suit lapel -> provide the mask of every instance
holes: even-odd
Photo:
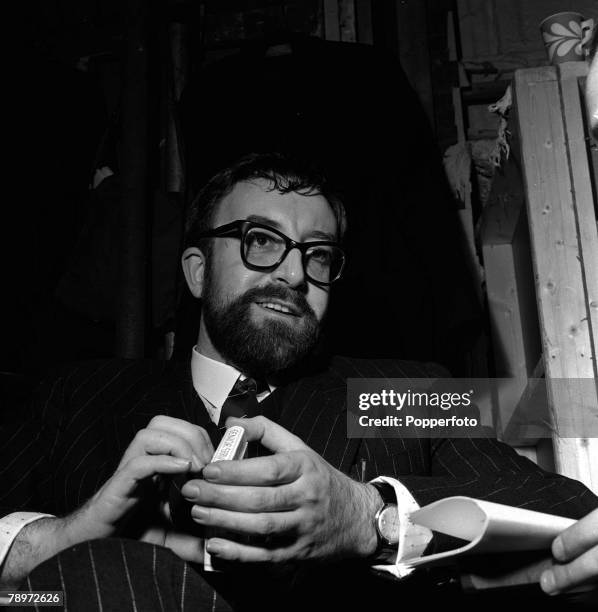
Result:
[[[308,377],[278,388],[259,404],[259,413],[271,420],[278,423],[299,437],[309,446],[339,470],[349,473],[359,447],[359,440],[346,438],[346,385],[344,379],[327,372]],[[154,416],[161,414],[183,419],[203,427],[209,434],[215,447],[222,436],[216,425],[211,421],[203,403],[193,387],[190,363],[169,363],[162,380],[145,395],[138,408],[133,408],[126,414],[114,414],[111,410],[104,420],[104,427],[110,437],[109,443],[113,451],[113,456],[120,458],[137,431],[145,427]],[[249,454],[255,456],[255,450]]]
[[[271,394],[258,404],[258,413],[275,422],[279,422],[283,406],[282,402],[284,395],[284,388],[279,387],[272,392]]]
[[[103,424],[107,437],[107,443],[110,448],[110,456],[120,458],[137,432],[143,428],[147,427],[152,418],[158,415],[165,415],[185,420],[199,425],[207,430],[213,427],[203,403],[193,388],[189,364],[177,363],[167,364],[166,369],[153,387],[149,389],[136,401],[135,405],[124,407],[107,403],[103,418]]]
[[[348,473],[352,467],[359,445],[359,439],[348,439],[346,433],[346,382],[327,372],[326,373],[299,380],[285,389],[284,397],[280,400],[283,407],[281,411],[280,420],[281,425],[299,437],[311,448],[339,470]]]
[[[182,418],[201,427],[206,430],[215,448],[220,440],[222,434],[218,430],[217,426],[213,423],[203,402],[198,395],[193,385],[190,363],[176,364],[174,372],[178,391],[178,407]]]
[[[177,364],[175,370],[176,386],[178,390],[178,405],[182,418],[198,425],[207,431],[215,449],[222,436],[222,432],[211,420],[205,406],[193,386],[190,364]],[[282,408],[281,401],[281,390],[277,389],[258,404],[258,414],[263,415],[277,423]]]

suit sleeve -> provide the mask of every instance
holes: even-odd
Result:
[[[510,446],[491,437],[485,438],[447,438],[430,440],[430,476],[424,479],[414,475],[401,479],[421,506],[441,498],[456,495],[465,495],[498,503],[579,519],[598,506],[598,497],[580,482],[542,469],[532,461],[520,455]],[[443,378],[451,376],[447,370],[437,364],[427,363],[429,376]]]
[[[366,455],[380,459],[386,456],[385,466],[392,466],[392,473],[383,474],[395,477],[409,490],[417,502],[421,506],[446,497],[461,495],[538,511],[579,519],[598,506],[598,497],[580,482],[542,469],[533,462],[517,453],[512,447],[491,437],[474,438],[438,438],[411,440],[409,447],[403,440],[362,440]],[[424,367],[426,375],[433,378],[450,378],[450,374],[443,367],[429,362]],[[405,455],[409,456],[408,464],[404,461]],[[369,474],[370,478],[379,474]]]
[[[511,447],[492,438],[445,439],[418,440],[420,453],[410,452],[414,456],[423,455],[427,461],[422,461],[416,471],[401,470],[399,460],[404,453],[398,447],[398,441],[363,440],[364,449],[368,456],[376,456],[379,464],[385,454],[391,459],[386,464],[385,475],[397,478],[411,493],[417,502],[421,506],[446,497],[462,495],[577,519],[583,516],[598,506],[598,498],[581,483],[563,476],[545,471],[529,460],[517,454]]]
[[[23,406],[16,406],[12,413],[4,417],[0,429],[0,437],[3,441],[0,450],[0,517],[16,511],[31,511],[43,513],[53,513],[51,501],[53,484],[51,466],[56,445],[62,425],[62,413],[60,406],[64,398],[64,377],[57,376],[38,386],[31,399]]]
[[[346,471],[361,481],[371,480],[379,476],[395,477],[408,489],[420,507],[446,497],[461,495],[577,519],[583,517],[598,506],[598,497],[580,482],[544,470],[528,459],[517,454],[514,449],[492,437],[466,438],[403,438],[399,437],[383,438],[360,438]],[[446,379],[451,377],[449,372],[438,364],[409,362],[393,360],[358,360],[351,358],[338,358],[334,363],[339,379],[345,383],[348,378],[407,379],[431,378]]]

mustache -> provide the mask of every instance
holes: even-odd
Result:
[[[242,297],[243,303],[249,304],[258,301],[264,301],[268,299],[278,299],[290,303],[303,315],[315,318],[315,313],[307,301],[303,293],[287,287],[276,285],[269,285],[265,287],[255,287],[247,291]]]

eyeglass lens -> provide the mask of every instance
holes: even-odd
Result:
[[[250,228],[245,235],[243,244],[244,256],[249,264],[259,267],[271,267],[281,262],[285,255],[286,243],[282,237],[263,228]],[[304,257],[306,275],[314,280],[326,283],[331,282],[337,278],[343,263],[343,255],[341,250],[333,245],[321,245],[308,248]]]

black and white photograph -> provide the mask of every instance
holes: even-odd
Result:
[[[75,612],[292,612],[438,609],[564,612],[598,609],[598,2],[592,0],[30,0],[3,22],[11,40],[5,60],[5,162],[0,350],[0,609],[49,608]]]

